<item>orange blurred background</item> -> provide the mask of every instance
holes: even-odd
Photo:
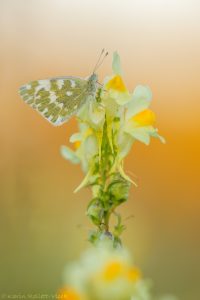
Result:
[[[152,88],[153,96],[152,109],[157,113],[157,127],[168,142],[164,146],[157,140],[152,140],[150,147],[137,143],[126,161],[126,169],[137,175],[139,185],[138,189],[132,188],[129,203],[124,204],[120,211],[125,219],[131,215],[135,216],[125,221],[127,229],[123,237],[124,244],[129,247],[135,257],[136,264],[140,266],[145,276],[153,279],[155,292],[162,293],[168,292],[176,294],[182,300],[200,300],[199,274],[200,266],[200,240],[199,236],[200,222],[200,185],[199,181],[200,153],[200,2],[193,0],[92,0],[81,1],[77,0],[0,0],[0,88],[1,98],[0,121],[0,171],[0,232],[1,236],[0,249],[0,286],[2,293],[54,293],[61,284],[61,276],[63,268],[67,261],[77,258],[83,249],[87,247],[87,230],[92,227],[85,215],[86,204],[90,197],[90,191],[83,190],[77,194],[72,193],[83,177],[80,168],[64,161],[59,152],[60,145],[68,143],[69,136],[76,131],[76,125],[74,120],[58,128],[53,127],[23,102],[18,95],[19,86],[31,80],[65,75],[86,76],[90,74],[100,51],[104,47],[111,53],[99,71],[100,80],[111,73],[112,51],[117,50],[121,57],[125,79],[130,91],[138,84],[147,84]]]

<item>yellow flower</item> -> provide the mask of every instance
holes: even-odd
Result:
[[[141,279],[141,273],[139,269],[135,267],[131,267],[133,268],[129,268],[126,274],[127,278],[132,282],[135,282]]]
[[[127,279],[132,282],[135,282],[141,279],[141,273],[139,269],[135,267],[131,267],[128,265],[123,261],[109,261],[104,267],[104,269],[102,275],[103,280],[107,281],[105,282],[110,282],[116,280],[120,278],[123,279]]]
[[[68,288],[62,288],[58,293],[57,297],[59,298],[57,299],[63,300],[61,299],[66,300],[83,300],[84,298],[80,296],[80,294],[76,291],[74,289]]]
[[[149,87],[140,85],[135,88],[131,101],[127,105],[127,109],[125,115],[125,123],[124,121],[122,132],[126,133],[123,140],[124,143],[127,138],[127,133],[133,140],[138,140],[149,146],[151,136],[158,138],[164,143],[165,142],[164,138],[160,136],[157,132],[158,130],[152,126],[155,124],[155,115],[153,111],[148,108],[151,102],[152,94]]]
[[[103,275],[103,279],[106,281],[110,281],[114,280],[121,275],[123,270],[123,266],[121,262],[119,261],[112,261],[110,262],[106,265],[102,275]]]
[[[89,249],[83,254],[82,254],[79,262],[69,264],[69,265],[64,274],[65,284],[74,289],[71,291],[78,293],[79,297],[87,296],[87,299],[91,300],[95,299],[100,300],[111,300],[134,299],[150,299],[147,294],[148,290],[145,280],[142,279],[140,270],[134,266],[129,252],[124,248],[113,248],[112,242],[109,240],[103,240],[94,247]],[[75,300],[73,298],[68,298]]]
[[[131,118],[132,121],[138,124],[138,126],[145,126],[154,125],[155,121],[155,113],[149,109],[147,109],[137,114]]]
[[[114,141],[117,151],[117,157],[115,158],[115,162],[112,167],[111,172],[119,171],[122,177],[136,185],[131,178],[126,175],[123,168],[123,160],[127,155],[131,149],[134,142],[137,140],[149,146],[150,141],[150,137],[155,137],[160,139],[163,143],[165,142],[164,138],[159,135],[156,128],[153,127],[155,120],[155,115],[153,111],[148,108],[150,104],[152,96],[151,90],[146,86],[139,85],[135,89],[132,96],[131,100],[125,105],[125,111],[122,106],[123,111],[120,116],[118,124],[119,128],[114,133],[115,140]]]
[[[105,88],[106,90],[104,93],[104,97],[109,97],[115,100],[116,103],[121,106],[122,105],[126,104],[129,100],[130,102],[130,94],[123,81],[122,77],[118,74],[112,76],[110,80],[105,84]]]
[[[121,106],[122,105],[126,104],[130,99],[130,94],[122,78],[122,73],[119,55],[118,54],[117,52],[114,52],[113,57],[112,70],[113,68],[114,75],[106,79],[105,88],[106,92],[105,90],[104,96],[105,98],[109,98],[110,97],[115,100],[116,103]]]
[[[76,192],[84,186],[88,184],[91,178],[95,162],[94,157],[98,154],[99,150],[99,145],[97,132],[84,123],[80,123],[80,132],[74,133],[70,138],[70,142],[75,144],[74,145],[76,150],[74,151],[68,147],[66,146],[61,146],[61,153],[62,155],[65,159],[70,161],[75,164],[81,163],[82,167],[83,170],[86,174],[83,180],[80,184],[75,190],[75,192]]]
[[[120,92],[126,92],[128,91],[123,81],[121,76],[120,75],[116,75],[110,80],[109,80],[105,86],[107,90],[114,90]]]
[[[80,141],[75,141],[74,144],[76,150],[80,147],[81,143]]]
[[[83,124],[80,124],[80,132],[76,133],[73,134],[70,138],[70,143],[74,143],[75,151],[71,150],[70,148],[66,146],[62,146],[61,149],[61,153],[64,158],[71,161],[71,162],[76,164],[81,162],[84,173],[85,172],[87,172],[89,168],[90,162],[91,162],[93,157],[98,153],[98,145],[96,136],[94,130],[86,125],[86,124],[81,123]]]

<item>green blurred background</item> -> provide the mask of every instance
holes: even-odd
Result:
[[[85,210],[90,194],[90,190],[83,190],[77,194],[72,193],[83,177],[80,167],[71,165],[62,159],[59,153],[60,144],[68,144],[68,137],[77,130],[74,119],[60,128],[54,128],[23,102],[18,95],[19,86],[31,80],[65,75],[86,76],[90,74],[99,53],[104,46],[111,53],[99,71],[100,81],[111,72],[112,51],[117,50],[121,57],[126,81],[130,91],[138,84],[148,84],[152,89],[154,97],[152,107],[157,115],[157,125],[167,142],[164,146],[154,139],[149,147],[137,143],[126,161],[126,171],[136,174],[139,188],[132,188],[129,203],[123,205],[121,210],[127,229],[123,237],[124,244],[132,251],[137,265],[141,267],[144,275],[153,279],[155,290],[159,293],[171,292],[177,295],[182,300],[200,300],[199,274],[200,264],[200,240],[199,236],[200,222],[200,184],[199,180],[200,158],[200,54],[200,2],[193,0],[126,0],[122,1],[116,0],[74,0],[0,0],[0,88],[1,98],[0,121],[0,237],[0,293],[54,293],[61,285],[61,276],[63,268],[69,260],[78,258],[81,251],[87,247],[87,230],[92,227],[85,217]]]

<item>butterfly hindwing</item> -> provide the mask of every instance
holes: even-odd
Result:
[[[74,115],[85,102],[87,100],[88,92],[88,81],[77,77],[59,77],[50,79],[33,81],[28,84],[21,87],[19,91],[24,101],[37,111],[46,119],[51,123],[56,126],[61,125],[69,119],[73,115]]]

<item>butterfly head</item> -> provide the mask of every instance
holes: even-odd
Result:
[[[98,78],[98,75],[95,73],[94,73],[90,76],[90,80],[93,82],[97,82]]]
[[[98,82],[98,77],[96,73],[96,71],[102,64],[105,58],[108,54],[108,52],[105,53],[105,49],[102,49],[102,50],[95,66],[93,70],[92,74],[88,79],[88,87],[89,93],[94,95],[96,92],[100,84]]]
[[[90,93],[95,93],[97,88],[97,85],[98,77],[96,73],[94,73],[89,77],[88,82],[88,89]]]

